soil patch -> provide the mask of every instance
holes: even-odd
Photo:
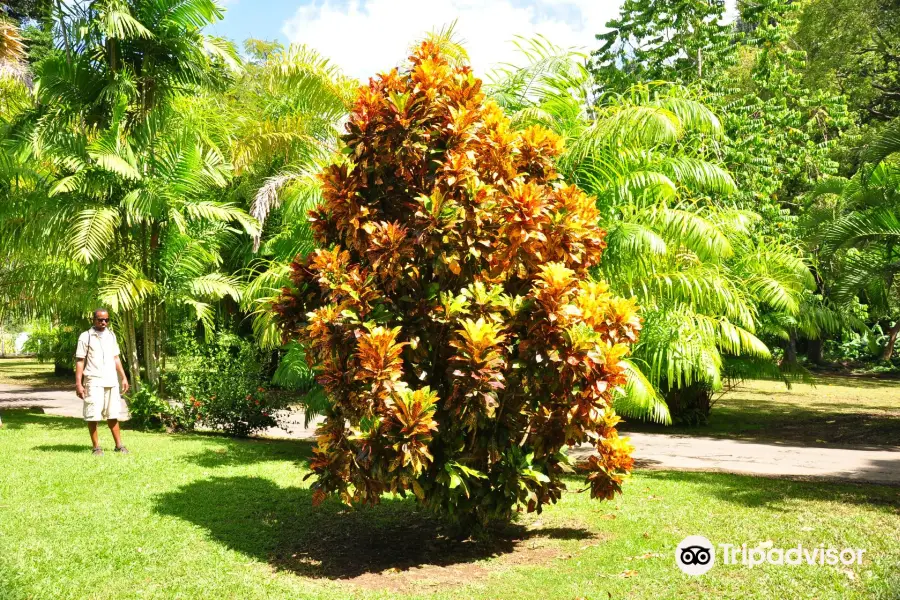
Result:
[[[456,562],[452,564],[420,564],[406,568],[395,567],[379,572],[368,572],[346,579],[347,583],[360,588],[375,590],[384,590],[399,594],[412,592],[416,590],[444,588],[481,581],[488,578],[492,573],[509,567],[550,564],[554,561],[572,558],[572,553],[564,550],[559,540],[564,538],[585,540],[586,547],[591,547],[603,540],[603,536],[578,528],[545,529],[540,528],[527,530],[518,535],[496,538],[489,542],[478,542],[470,539],[456,541],[447,550],[452,553],[468,553],[468,560],[479,561],[490,557],[495,559],[488,566],[483,562]],[[433,546],[425,550],[426,555],[434,550]],[[469,551],[461,549],[471,544]],[[441,562],[446,561],[446,557],[440,557]]]

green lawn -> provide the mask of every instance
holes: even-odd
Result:
[[[632,478],[620,500],[605,503],[590,501],[586,494],[567,493],[560,504],[539,515],[527,515],[492,543],[453,540],[410,500],[388,499],[377,509],[351,510],[331,501],[313,509],[304,476],[309,444],[289,441],[239,441],[217,436],[153,434],[125,431],[132,456],[90,456],[84,424],[74,420],[18,411],[5,411],[0,436],[0,598],[406,598],[654,598],[877,598],[896,600],[900,595],[900,490],[889,487],[819,484],[704,473],[641,472]],[[684,575],[674,566],[674,547],[688,534],[703,534],[715,543],[772,542],[779,547],[828,545],[865,548],[863,566],[748,567],[719,565],[699,579]],[[104,446],[111,447],[108,431],[104,432]]]
[[[795,384],[788,390],[783,383],[767,381],[752,381],[743,383],[720,398],[713,407],[708,425],[701,427],[666,427],[637,423],[628,423],[622,428],[627,430],[780,442],[785,444],[818,445],[825,447],[869,447],[900,446],[900,381],[860,377],[817,376],[815,385]]]
[[[5,384],[27,386],[39,388],[51,388],[70,387],[74,389],[74,375],[58,376],[54,374],[54,367],[52,363],[41,363],[33,358],[0,358],[0,384]]]

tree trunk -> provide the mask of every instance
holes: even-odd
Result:
[[[807,352],[807,356],[811,364],[822,365],[824,362],[823,357],[824,339],[812,339],[814,340],[809,340]]]
[[[702,425],[707,423],[711,408],[711,391],[707,385],[702,383],[694,383],[689,386],[670,390],[665,393],[665,398],[674,422],[681,425]]]
[[[893,327],[888,331],[888,337],[881,359],[884,361],[890,361],[893,355],[893,350],[900,332],[900,318],[898,318]]]
[[[67,63],[71,68],[72,62],[72,51],[68,36],[65,19],[64,18],[64,13],[61,0],[57,0],[56,5],[59,12],[60,27],[66,52]]]
[[[795,330],[791,330],[789,336],[789,340],[784,352],[783,363],[796,364],[797,362],[797,338]]]
[[[143,328],[144,334],[143,338],[145,371],[148,383],[152,390],[156,391],[158,383],[158,376],[156,368],[156,353],[154,335],[154,307],[150,301],[145,305],[143,313]]]
[[[166,364],[166,342],[167,322],[166,318],[165,305],[160,303],[157,310],[157,344],[159,372],[159,395],[163,398],[165,393],[164,386],[164,380]]]
[[[140,365],[138,355],[137,339],[134,324],[134,316],[133,312],[129,311],[123,314],[125,329],[125,336],[124,334],[129,370],[129,374],[133,391],[138,392],[141,386],[140,371]]]

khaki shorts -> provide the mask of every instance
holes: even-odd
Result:
[[[109,387],[105,387],[98,385],[88,385],[86,388],[86,393],[84,401],[83,412],[85,421],[118,420],[122,415],[122,401],[120,395],[118,386]]]

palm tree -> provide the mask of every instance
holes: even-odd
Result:
[[[30,80],[25,60],[26,55],[23,41],[18,29],[13,23],[0,16],[0,80],[15,80],[30,84]]]
[[[900,333],[900,281],[897,276],[900,271],[900,166],[895,159],[895,154],[900,152],[900,118],[887,126],[862,152],[863,164],[852,178],[830,178],[821,182],[809,196],[809,229],[813,232],[814,250],[822,261],[827,263],[831,277],[828,293],[831,300],[840,305],[859,297],[864,298],[872,316],[886,318],[889,322],[887,337],[881,356],[882,360],[889,361]]]
[[[39,90],[33,105],[4,128],[2,144],[13,162],[4,165],[3,182],[9,187],[11,201],[3,204],[2,251],[11,270],[20,275],[31,269],[40,283],[25,288],[26,300],[35,301],[43,285],[86,294],[70,301],[79,307],[107,301],[116,311],[134,382],[139,383],[139,359],[150,385],[157,386],[165,363],[165,327],[170,309],[188,309],[208,330],[212,320],[210,302],[227,295],[240,299],[238,279],[220,272],[221,251],[242,233],[257,234],[256,221],[237,206],[216,197],[232,175],[223,147],[230,141],[215,129],[216,102],[206,91],[239,66],[233,47],[202,33],[202,27],[223,15],[211,0],[160,0],[154,3],[118,0],[68,4],[56,15],[65,45],[35,66]],[[74,272],[80,275],[74,288],[69,278]]]
[[[229,109],[236,126],[230,147],[231,158],[238,176],[231,185],[234,196],[261,225],[251,245],[241,245],[230,259],[247,284],[241,307],[253,315],[253,327],[261,347],[271,349],[281,345],[280,334],[272,318],[271,306],[288,283],[289,264],[296,256],[308,253],[315,247],[306,213],[319,202],[321,196],[318,175],[324,167],[340,157],[342,126],[352,104],[358,84],[313,50],[301,45],[284,46],[272,42],[247,67],[245,73],[233,86]],[[296,365],[281,372],[309,372]],[[258,41],[249,40],[248,51],[258,46]],[[302,354],[288,352],[288,361]]]
[[[815,284],[799,249],[776,239],[763,239],[757,232],[758,214],[740,208],[729,197],[737,190],[734,180],[714,159],[722,129],[717,117],[681,87],[661,84],[637,86],[624,94],[595,98],[584,56],[537,39],[518,42],[527,62],[526,67],[507,67],[496,74],[489,91],[522,128],[537,123],[558,132],[567,144],[558,164],[562,175],[596,197],[602,211],[608,244],[600,274],[617,294],[639,298],[645,325],[630,364],[633,376],[617,410],[625,415],[668,422],[667,405],[683,419],[704,418],[709,409],[711,393],[722,389],[727,376],[777,376],[777,369],[767,346],[755,335],[763,312],[798,317],[803,297]]]

